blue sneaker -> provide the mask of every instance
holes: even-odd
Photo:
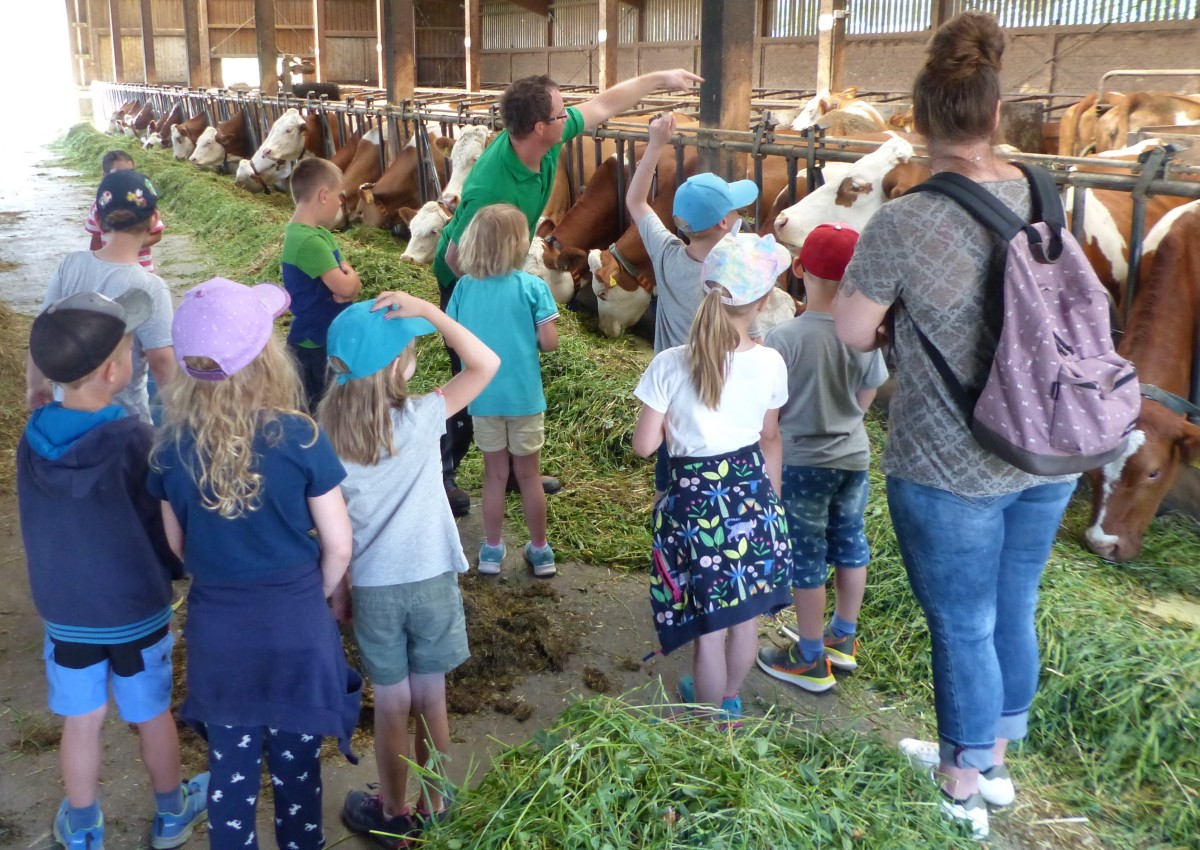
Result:
[[[155,850],[171,850],[184,844],[191,835],[195,826],[207,817],[207,803],[210,774],[205,771],[182,785],[184,800],[183,808],[179,813],[156,812],[152,826],[151,847]]]
[[[73,831],[69,829],[68,810],[68,801],[64,798],[56,814],[53,825],[53,835],[57,842],[69,850],[103,850],[104,820],[102,814],[97,825]]]
[[[740,693],[731,698],[723,699],[721,706],[722,710],[727,714],[727,719],[731,721],[741,719],[743,715],[743,708]],[[678,682],[678,691],[682,701],[690,704],[695,702],[694,680],[692,676],[685,676]]]
[[[485,541],[481,544],[477,568],[479,573],[485,575],[498,575],[501,571],[501,565],[506,556],[506,547],[503,541],[497,546],[490,545]]]
[[[556,575],[555,554],[548,543],[542,547],[536,549],[530,541],[524,548],[524,559],[530,566],[536,577],[551,577]]]

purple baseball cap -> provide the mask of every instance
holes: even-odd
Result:
[[[270,282],[248,286],[223,278],[212,278],[188,291],[176,311],[172,325],[172,340],[176,359],[180,367],[192,377],[201,380],[224,380],[251,363],[265,347],[273,330],[274,320],[290,307],[290,297],[285,289]],[[209,371],[191,369],[186,362],[188,357],[204,357],[214,361],[219,369]]]

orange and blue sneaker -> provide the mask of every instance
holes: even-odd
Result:
[[[825,653],[832,667],[851,672],[859,667],[856,658],[858,643],[854,635],[839,637],[833,634],[832,630],[827,626],[824,633],[824,641]]]
[[[812,662],[805,662],[800,654],[798,645],[793,643],[787,648],[765,647],[760,650],[757,657],[758,666],[767,674],[777,679],[794,684],[805,690],[815,693],[825,692],[834,687],[836,682],[831,669],[829,658],[823,654]]]

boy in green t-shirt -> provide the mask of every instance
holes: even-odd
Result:
[[[360,276],[342,257],[329,227],[335,222],[341,205],[341,169],[326,160],[312,158],[299,161],[292,174],[291,189],[296,211],[285,229],[281,261],[283,282],[291,298],[292,323],[287,338],[287,345],[298,361],[309,409],[314,410],[325,388],[327,376],[326,336],[333,319],[351,302],[361,289]]]

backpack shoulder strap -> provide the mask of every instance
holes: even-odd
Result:
[[[1004,204],[974,181],[953,172],[941,172],[912,188],[906,194],[933,192],[947,196],[954,201],[985,227],[998,235],[1007,243],[1020,231],[1028,225]]]
[[[1066,230],[1066,216],[1061,197],[1053,178],[1047,170],[1039,166],[1020,163],[1012,163],[1023,172],[1030,184],[1032,202],[1033,222],[1042,222],[1046,224],[1051,238],[1049,246],[1045,248],[1031,236],[1030,241],[1031,250],[1038,261],[1044,263],[1053,263],[1061,256],[1063,248],[1063,234]]]

